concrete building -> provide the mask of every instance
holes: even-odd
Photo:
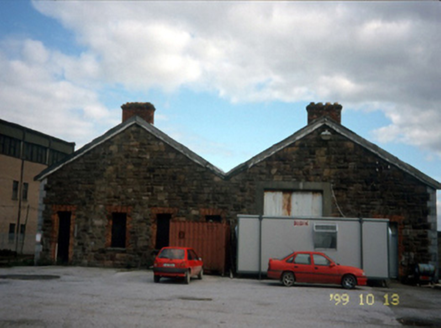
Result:
[[[26,254],[34,254],[37,226],[37,218],[39,198],[39,182],[34,180],[34,176],[50,165],[55,163],[74,151],[75,144],[67,142],[10,122],[0,120],[0,230],[0,250],[10,250]]]
[[[341,125],[341,104],[312,104],[307,107],[308,117],[306,126],[292,135],[228,172],[223,172],[153,126],[154,106],[148,103],[129,103],[122,106],[123,122],[74,153],[63,161],[42,171],[35,179],[41,181],[44,202],[40,217],[42,240],[41,251],[38,256],[43,261],[58,261],[87,266],[144,266],[150,264],[152,251],[168,244],[175,236],[170,236],[170,222],[183,221],[214,222],[236,224],[238,214],[379,218],[390,219],[392,235],[396,235],[396,270],[398,276],[405,277],[417,263],[438,264],[436,213],[436,190],[441,188],[441,184]]]

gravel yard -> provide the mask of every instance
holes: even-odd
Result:
[[[348,291],[336,286],[321,286],[301,285],[290,288],[283,287],[276,281],[269,280],[241,279],[205,275],[203,280],[193,279],[188,286],[179,281],[164,279],[158,284],[153,282],[152,271],[142,270],[127,271],[114,269],[48,266],[44,267],[0,268],[0,293],[1,297],[0,318],[0,327],[186,327],[361,327],[402,326],[396,319],[403,317],[418,318],[418,307],[424,317],[435,321],[440,318],[439,309],[440,290],[430,290],[414,287],[416,291],[433,294],[433,309],[422,306],[422,300],[428,301],[428,296],[420,295],[420,302],[413,305],[412,300],[418,293],[405,288],[380,288],[362,287]]]

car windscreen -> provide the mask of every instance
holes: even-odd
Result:
[[[158,254],[158,258],[167,259],[184,259],[185,253],[183,249],[163,249],[159,255]]]

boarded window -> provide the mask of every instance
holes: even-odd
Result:
[[[314,249],[337,249],[337,233],[338,229],[336,224],[314,224]]]
[[[126,213],[112,213],[112,228],[111,243],[111,247],[118,248],[125,248],[126,246],[126,222],[127,220]]]
[[[322,216],[323,201],[322,192],[302,191],[265,191],[264,196],[264,215],[277,216],[309,216],[318,217]]]

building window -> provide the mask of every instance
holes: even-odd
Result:
[[[14,223],[10,223],[9,226],[8,242],[10,243],[14,243],[16,234],[16,224]],[[24,237],[25,231],[25,224],[21,224],[20,227],[20,242],[22,242]]]
[[[28,192],[29,184],[27,183],[23,183],[22,199],[25,200],[29,199],[28,198]]]
[[[26,142],[25,145],[25,160],[26,160],[43,164],[47,163],[46,162],[46,153],[47,149],[46,147]]]
[[[13,182],[12,191],[12,200],[17,200],[18,198],[18,192],[19,186],[19,182],[14,180]]]
[[[126,226],[127,218],[126,213],[112,213],[112,226],[111,243],[111,247],[114,248],[125,248],[126,246]]]
[[[314,224],[314,249],[337,249],[337,233],[338,229],[336,224]]]
[[[67,154],[54,150],[51,149],[49,153],[49,163],[47,164],[51,165],[60,161],[65,157],[67,156]]]
[[[15,226],[17,226],[13,223],[11,223],[10,222],[9,227],[8,242],[10,243],[14,243],[15,235]]]
[[[219,215],[207,215],[205,216],[206,222],[212,222],[221,223],[222,221],[222,217]]]
[[[21,140],[2,135],[0,135],[0,153],[3,154],[19,158],[20,156],[20,141]]]

